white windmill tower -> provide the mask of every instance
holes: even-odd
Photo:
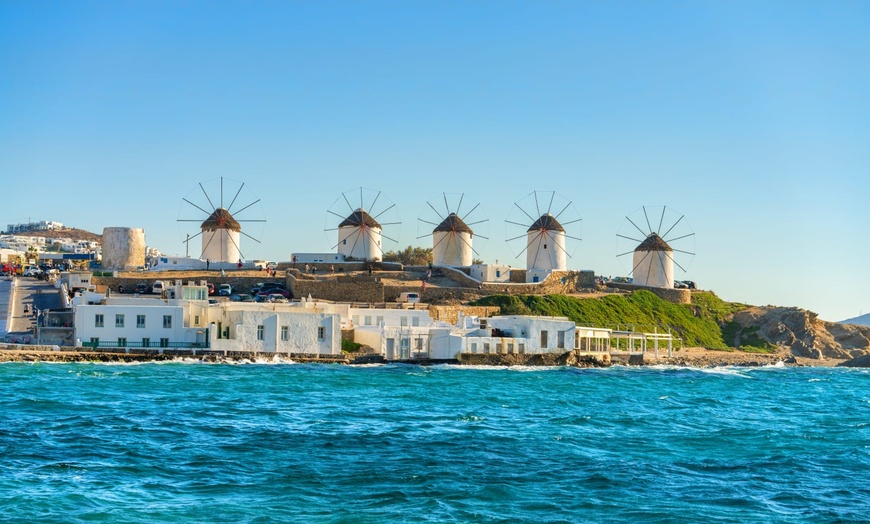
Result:
[[[328,213],[342,219],[337,228],[327,228],[326,231],[338,231],[338,242],[333,248],[347,260],[376,261],[381,261],[383,257],[382,239],[395,240],[383,234],[383,227],[401,224],[396,220],[381,223],[376,219],[390,212],[395,216],[395,204],[390,203],[385,197],[381,198],[382,192],[370,190],[361,187],[341,194],[333,205],[337,210],[329,209]],[[359,196],[359,207],[354,207],[350,202],[349,196],[355,199]],[[346,211],[342,212],[344,204],[351,212],[345,216]],[[377,208],[379,201],[382,207]]]
[[[617,237],[634,248],[630,250],[619,248],[618,258],[632,253],[632,264],[631,273],[634,285],[661,288],[673,288],[675,280],[674,273],[674,265],[686,272],[684,266],[677,261],[677,255],[690,257],[694,256],[694,235],[684,215],[679,215],[662,206],[660,215],[657,208],[644,206],[632,216],[626,216],[626,222]],[[653,227],[649,216],[659,217],[658,227]],[[639,227],[638,223],[647,225],[646,229]],[[622,229],[628,229],[625,234]]]
[[[513,205],[510,217],[506,221],[506,241],[515,243],[525,241],[516,257],[526,253],[526,282],[535,282],[543,280],[553,271],[566,271],[568,267],[567,261],[572,255],[581,239],[577,236],[568,235],[564,226],[581,222],[572,202],[552,191],[548,192],[534,191]]]
[[[432,232],[417,237],[423,238],[431,234],[433,239],[432,256],[433,265],[460,267],[471,266],[474,255],[480,255],[473,247],[474,232],[470,226],[485,222],[489,219],[484,219],[473,222],[466,222],[479,205],[474,205],[468,212],[463,214],[462,209],[464,194],[458,195],[458,203],[452,208],[447,193],[443,193],[445,209],[445,214],[440,213],[431,202],[426,202],[440,222],[419,218],[419,222],[435,226]],[[456,200],[457,196],[451,195],[450,200]],[[476,235],[480,238],[488,239],[484,236]]]
[[[201,193],[199,204],[185,197],[183,201],[206,215],[206,218],[181,219],[177,222],[200,222],[200,232],[192,236],[188,235],[184,241],[189,249],[191,240],[201,235],[201,249],[198,258],[215,262],[229,262],[236,263],[244,258],[241,248],[241,236],[243,235],[259,243],[260,241],[242,230],[241,222],[254,222],[265,223],[259,198],[233,211],[233,207],[245,187],[244,183],[228,181],[230,185],[238,185],[230,204],[224,207],[224,198],[225,180],[221,176],[219,180],[208,181],[212,194],[207,191],[202,183],[198,183]],[[240,216],[246,216],[246,218],[236,218]],[[246,198],[253,198],[246,194]],[[215,205],[216,200],[219,205]]]

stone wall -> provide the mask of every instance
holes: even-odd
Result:
[[[221,284],[227,283],[231,285],[234,293],[248,293],[255,284],[263,282],[280,282],[288,286],[287,278],[276,277],[271,279],[264,272],[261,276],[253,277],[239,277],[227,272],[227,276],[213,275],[181,279],[183,285],[188,285],[189,281],[198,286],[201,280],[214,284],[216,289]],[[154,282],[161,279],[168,286],[173,286],[177,279],[165,277],[161,278],[143,278],[148,273],[143,271],[143,277],[116,277],[94,276],[90,278],[94,285],[107,286],[115,293],[119,292],[119,286],[124,285],[124,294],[133,294],[137,284],[144,283],[150,291]]]
[[[446,322],[450,324],[456,324],[460,312],[467,316],[489,317],[499,313],[500,308],[496,306],[467,306],[459,305],[455,306],[449,305],[430,305],[428,309],[430,315],[434,320]]]
[[[691,290],[687,289],[679,289],[661,288],[636,285],[627,283],[609,282],[606,286],[629,291],[646,290],[655,294],[660,298],[667,301],[678,304],[691,304]]]
[[[317,299],[346,302],[381,303],[385,302],[384,285],[379,282],[339,282],[335,279],[319,280],[292,277],[288,277],[289,288],[293,293],[294,297],[301,298],[310,296]]]

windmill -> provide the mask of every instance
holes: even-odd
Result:
[[[332,249],[338,249],[338,253],[349,260],[381,261],[383,256],[382,239],[398,242],[383,233],[384,226],[397,226],[401,224],[396,215],[395,206],[381,192],[360,187],[360,188],[344,192],[340,196],[327,211],[327,220],[342,219],[337,227],[326,228],[325,231],[338,231],[338,242]],[[359,199],[359,207],[355,207],[350,202]],[[377,220],[384,216],[383,223]],[[345,204],[350,213],[345,210]]]
[[[440,200],[434,206],[432,202],[426,202],[431,213],[424,209],[424,213],[428,218],[419,217],[418,222],[418,230],[428,229],[428,225],[434,226],[433,232],[420,235],[416,238],[423,238],[431,235],[433,239],[432,257],[434,265],[453,266],[471,266],[473,259],[473,255],[480,255],[473,247],[474,232],[470,226],[486,222],[487,218],[468,223],[469,218],[478,207],[479,203],[472,206],[467,212],[463,212],[463,201],[467,206],[471,206],[470,202],[465,201],[464,193],[459,195],[443,193],[444,211],[440,211]],[[485,236],[476,235],[480,238],[489,239]]]
[[[646,206],[627,217],[617,236],[619,244],[617,258],[633,254],[631,272],[634,285],[664,288],[674,288],[674,265],[684,271],[694,254],[694,233],[684,216],[671,210],[664,206]]]
[[[251,200],[253,197],[247,191],[241,202],[250,202],[234,208],[245,187],[244,183],[226,180],[222,177],[198,184],[199,191],[193,190],[181,200],[193,208],[182,205],[185,215],[203,213],[199,218],[179,218],[178,223],[200,222],[200,231],[194,235],[187,234],[184,242],[189,253],[190,241],[201,236],[201,248],[198,258],[218,262],[235,262],[245,258],[241,250],[240,238],[243,235],[258,243],[260,241],[242,230],[242,223],[265,223],[259,199]],[[226,196],[232,195],[229,204],[225,208],[225,186],[227,186]],[[205,185],[209,186],[208,192]]]
[[[552,271],[567,271],[567,259],[572,257],[582,239],[578,236],[568,234],[565,227],[575,224],[574,228],[579,228],[582,221],[571,201],[553,191],[534,191],[522,199],[514,203],[506,221],[506,242],[511,246],[518,259],[524,252],[526,256],[526,281],[531,282],[541,281]]]

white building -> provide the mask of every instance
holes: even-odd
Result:
[[[473,259],[473,230],[455,213],[450,213],[433,231],[433,245],[432,256],[434,265],[461,267],[470,266]]]
[[[673,249],[656,233],[651,233],[635,250],[633,256],[633,281],[634,285],[665,288],[674,288],[674,268]]]
[[[338,229],[338,254],[346,258],[351,258],[355,260],[376,261],[382,260],[383,255],[382,244],[382,226],[362,208],[358,208],[340,223]]]
[[[526,265],[527,273],[527,282],[535,282],[544,280],[552,271],[567,271],[567,252],[565,246],[565,229],[551,214],[545,213],[530,226],[527,232]]]
[[[472,278],[481,282],[500,282],[505,283],[510,282],[510,277],[511,267],[507,265],[491,264],[474,264],[470,266],[470,275]]]

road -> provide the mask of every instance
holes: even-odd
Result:
[[[34,336],[37,310],[58,309],[63,306],[59,292],[50,282],[37,280],[31,277],[15,277],[15,290],[9,305],[11,312],[11,322],[8,328],[7,340],[14,342],[16,339],[22,342],[28,342],[33,340]]]

